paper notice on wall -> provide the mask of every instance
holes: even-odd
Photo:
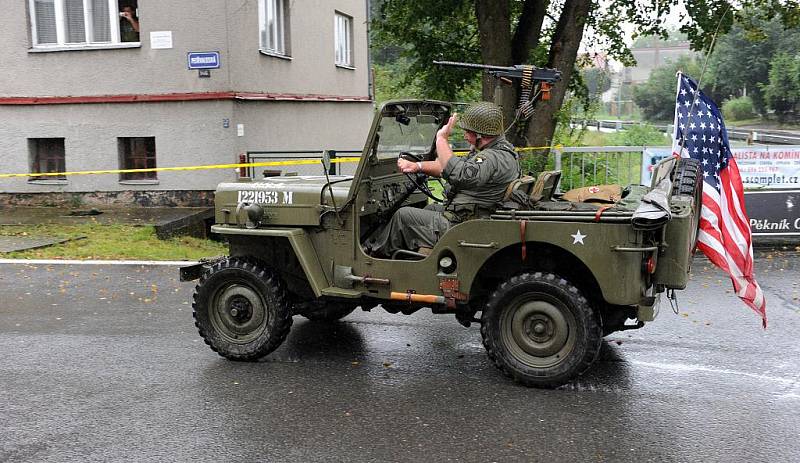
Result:
[[[150,31],[150,49],[169,49],[173,48],[172,31]]]

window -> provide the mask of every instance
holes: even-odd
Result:
[[[137,12],[138,0],[29,0],[31,16],[31,34],[34,48],[83,48],[94,45],[108,46],[118,45],[124,42],[139,43],[139,24]]]
[[[120,169],[139,169],[156,168],[156,160],[155,137],[120,137],[118,140],[118,145],[120,165]],[[120,173],[120,181],[141,180],[157,180],[156,172],[136,172],[132,173]]]
[[[336,12],[335,17],[335,64],[339,66],[353,67],[352,52],[352,17]]]
[[[260,48],[264,53],[286,56],[290,55],[288,26],[289,22],[289,8],[286,0],[259,0],[259,16]]]
[[[64,138],[33,138],[28,140],[30,167],[30,173],[56,173],[65,172],[65,157]],[[66,180],[66,176],[62,175],[56,176],[33,176],[29,177],[29,181],[45,180]]]

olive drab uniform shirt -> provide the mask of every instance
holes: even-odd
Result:
[[[517,154],[511,144],[501,135],[480,150],[473,150],[464,158],[454,156],[449,160],[441,175],[450,185],[450,190],[447,195],[448,200],[445,205],[445,215],[452,223],[475,218],[488,217],[501,203],[509,184],[520,176],[520,168]]]

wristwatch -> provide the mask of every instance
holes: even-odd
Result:
[[[422,162],[416,162],[416,164],[418,168],[418,172],[422,172],[423,167],[422,166]]]

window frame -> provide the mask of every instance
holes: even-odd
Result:
[[[334,62],[337,67],[349,69],[355,69],[354,61],[353,28],[353,17],[337,10],[334,13]],[[344,49],[343,47],[344,59],[340,59],[341,40],[344,40]],[[341,30],[340,23],[344,25],[344,30]]]
[[[81,42],[68,42],[66,19],[66,0],[53,0],[56,31],[56,43],[38,43],[38,33],[36,13],[36,0],[28,0],[31,40],[31,52],[37,52],[120,48],[134,48],[141,47],[141,39],[137,42],[121,42],[121,32],[119,26],[119,0],[108,0],[109,28],[110,41],[98,42],[94,41],[93,13],[90,0],[83,0],[84,35],[85,41]]]
[[[118,155],[119,170],[145,168],[157,168],[157,159],[156,136],[127,136],[125,137],[117,137]],[[124,184],[155,184],[159,182],[157,171],[152,172],[130,173],[119,173],[119,183]],[[146,151],[144,157],[133,157],[133,139],[152,140],[152,156]],[[137,160],[144,160],[145,167],[138,167],[133,163]],[[143,177],[137,178],[129,178],[134,175],[140,175]],[[126,154],[131,155],[130,159],[126,158]],[[147,165],[152,161],[152,166]]]
[[[34,137],[28,138],[29,164],[29,174],[41,174],[62,172],[66,172],[66,145],[64,137]],[[27,178],[29,183],[64,184],[68,182],[66,175],[55,176],[51,175],[32,175]],[[60,141],[60,153],[51,152],[47,153],[47,159],[41,159],[41,148],[39,143],[45,140],[56,141]],[[54,161],[56,162],[55,170],[46,169],[43,171],[39,168],[43,161],[48,164]]]
[[[288,0],[259,0],[258,7],[259,51],[266,55],[282,58],[291,59],[290,6]],[[267,43],[267,21],[270,11],[275,16],[277,26],[274,35],[268,38],[280,42],[275,46],[269,46],[272,44]]]

